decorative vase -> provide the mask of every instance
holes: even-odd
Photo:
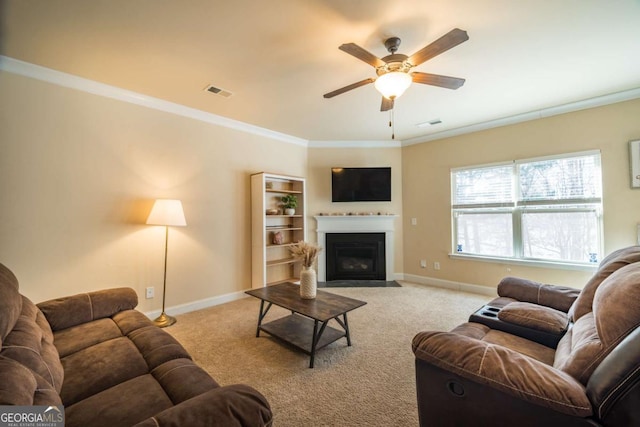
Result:
[[[306,299],[313,299],[316,297],[317,289],[317,278],[315,270],[311,267],[303,266],[300,276],[300,294],[301,298]]]
[[[295,209],[293,208],[287,208],[284,210],[285,214],[285,215],[289,215],[290,216],[295,214]]]

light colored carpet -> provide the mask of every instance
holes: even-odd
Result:
[[[348,313],[352,344],[349,348],[343,338],[316,353],[315,369],[308,369],[309,356],[283,344],[262,332],[260,338],[255,337],[260,300],[251,297],[199,311],[178,316],[178,323],[166,329],[184,345],[196,362],[206,370],[222,385],[245,383],[254,387],[267,397],[274,413],[274,425],[278,427],[319,426],[418,426],[415,384],[414,358],[411,348],[411,339],[421,330],[448,330],[465,321],[469,315],[490,298],[485,296],[443,289],[403,284],[402,288],[333,288],[326,291],[366,301],[367,305]],[[265,321],[288,315],[289,311],[273,306]]]

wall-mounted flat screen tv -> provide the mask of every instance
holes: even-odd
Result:
[[[391,201],[391,167],[375,167],[357,168],[335,167],[332,170],[332,202],[370,202]]]

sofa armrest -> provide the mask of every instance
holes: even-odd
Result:
[[[569,317],[567,313],[550,307],[524,302],[512,302],[501,309],[498,313],[498,317],[501,321],[536,330],[560,336],[566,332],[569,322]]]
[[[133,309],[138,305],[138,298],[136,292],[130,288],[113,288],[111,289],[97,291],[54,299],[37,304],[38,308],[43,312],[53,331],[56,331],[92,321],[97,319],[109,317],[122,311]]]
[[[271,426],[273,418],[271,410],[266,398],[248,385],[238,384],[213,389],[187,400],[137,424],[135,427],[178,427],[185,426],[196,427],[261,426]]]
[[[495,389],[524,401],[551,409],[558,412],[577,417],[589,417],[592,413],[592,408],[583,385],[569,375],[534,359],[507,348],[450,332],[421,332],[413,338],[413,350],[416,358],[459,376]]]
[[[505,277],[499,282],[497,290],[500,297],[507,297],[515,299],[519,301],[532,303],[550,307],[567,313],[571,306],[580,293],[578,289],[562,286],[546,284],[515,277]]]

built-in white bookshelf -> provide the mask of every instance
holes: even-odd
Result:
[[[305,182],[304,178],[262,172],[251,175],[252,262],[252,288],[257,288],[288,281],[298,281],[301,268],[299,262],[292,258],[289,249],[292,245],[301,240],[305,240],[307,228],[306,224]],[[281,198],[289,193],[296,196],[298,204],[294,215],[286,215],[281,204]]]

